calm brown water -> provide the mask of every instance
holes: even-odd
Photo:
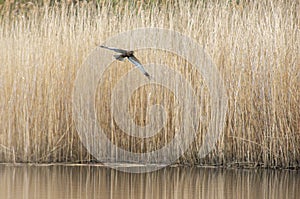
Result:
[[[104,167],[96,166],[65,166],[57,165],[53,166],[7,165],[0,165],[0,198],[23,198],[38,199],[47,198],[51,199],[56,198],[79,198],[83,199],[88,198],[122,198],[145,199],[160,198],[164,199],[177,198],[255,198],[281,198],[296,199],[300,198],[300,171],[264,170],[234,170],[203,168],[173,167],[163,169],[150,173],[137,174],[125,173]]]

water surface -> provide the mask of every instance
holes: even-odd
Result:
[[[138,174],[136,173],[126,173],[105,167],[101,166],[73,166],[59,165],[45,166],[23,165],[0,165],[0,198],[28,198],[33,199],[52,198],[78,198],[82,199],[89,198],[127,198],[140,199],[147,198],[151,199],[156,198],[168,199],[173,198],[201,198],[205,199],[210,198],[273,198],[286,198],[293,199],[300,198],[300,171],[282,170],[262,170],[229,169],[211,168],[183,167],[169,167],[154,172]]]

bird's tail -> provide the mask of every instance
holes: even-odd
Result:
[[[115,59],[120,60],[118,61],[123,61],[124,59],[125,58],[121,55],[114,55]]]

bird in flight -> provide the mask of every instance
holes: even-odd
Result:
[[[149,74],[144,68],[140,61],[134,56],[134,51],[129,51],[121,49],[114,48],[112,47],[107,47],[102,45],[99,47],[114,51],[121,54],[114,55],[114,56],[117,60],[122,61],[126,58],[136,66],[137,66],[140,71],[150,80],[151,78]]]

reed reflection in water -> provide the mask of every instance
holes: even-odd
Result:
[[[1,198],[61,198],[147,198],[161,198],[165,199],[174,198],[273,198],[298,198],[300,195],[300,171],[276,170],[265,170],[223,169],[218,168],[174,167],[165,168],[154,172],[138,174],[134,173],[126,173],[100,166],[67,166],[63,165],[43,166],[17,165],[0,165],[0,194]]]

